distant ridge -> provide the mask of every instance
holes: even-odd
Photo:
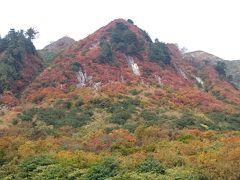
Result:
[[[75,40],[67,36],[65,36],[56,41],[44,47],[43,50],[55,51],[58,50],[56,51],[61,51],[68,47],[77,41],[75,41]]]

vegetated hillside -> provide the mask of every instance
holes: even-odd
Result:
[[[0,99],[0,103],[16,104],[10,100],[14,98],[11,93],[18,95],[34,78],[42,69],[42,62],[38,55],[36,50],[34,46],[31,41],[34,36],[35,31],[31,28],[26,32],[22,31],[16,31],[12,28],[9,32],[4,38],[0,38],[0,95],[1,93]]]
[[[67,36],[65,36],[56,41],[54,42],[53,42],[42,49],[40,50],[38,50],[39,55],[42,57],[43,61],[45,67],[48,67],[52,62],[52,60],[64,50],[68,48],[76,42],[75,40]]]
[[[152,180],[161,179],[239,179],[240,150],[239,146],[240,140],[240,92],[232,84],[226,72],[226,67],[223,60],[212,55],[202,52],[182,55],[175,44],[166,44],[158,40],[152,41],[146,32],[137,27],[131,20],[116,19],[84,39],[77,42],[57,55],[47,68],[37,76],[21,95],[21,104],[11,109],[3,110],[0,115],[0,179],[85,179],[90,180],[97,179],[148,179]]]
[[[132,88],[148,90],[152,89],[154,93],[152,96],[158,96],[159,101],[165,100],[164,106],[166,106],[188,110],[189,108],[193,110],[206,113],[214,111],[219,111],[232,114],[237,113],[240,101],[239,91],[230,83],[226,74],[224,64],[218,63],[222,61],[214,56],[201,52],[194,55],[188,55],[182,56],[176,45],[163,43],[158,40],[152,41],[145,31],[142,30],[132,23],[118,18],[86,38],[76,43],[56,57],[52,65],[47,68],[42,72],[25,92],[24,97],[27,101],[33,101],[39,96],[43,99],[53,96],[64,96],[68,93],[76,89],[86,87],[105,92],[109,89],[111,89],[117,92],[121,89],[127,91]],[[156,101],[156,97],[152,98]]]

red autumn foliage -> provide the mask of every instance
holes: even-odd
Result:
[[[16,97],[15,97],[11,91],[6,91],[1,95],[0,96],[0,104],[3,104],[11,107],[16,106],[19,102]]]

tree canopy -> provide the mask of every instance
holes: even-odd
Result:
[[[154,43],[150,43],[149,50],[149,56],[150,60],[158,63],[161,65],[169,65],[171,62],[171,58],[168,47],[167,47],[165,43],[157,41],[159,40],[157,38]]]
[[[27,32],[30,33],[31,30],[33,34],[26,35],[26,34],[23,30],[17,31],[15,29],[11,29],[8,33],[4,38],[0,38],[0,54],[2,54],[2,57],[0,63],[0,93],[4,91],[5,90],[9,90],[13,81],[19,79],[20,77],[20,71],[23,67],[23,60],[26,53],[35,55],[37,52],[31,40],[34,36],[35,32],[31,27]]]

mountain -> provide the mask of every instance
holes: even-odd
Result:
[[[67,48],[76,42],[75,41],[75,40],[67,36],[65,36],[61,38],[54,42],[53,42],[50,44],[44,47],[43,50],[52,51],[61,51]]]
[[[5,85],[1,93],[0,114],[0,179],[151,179],[239,179],[240,107],[240,92],[238,88],[238,61],[229,62],[211,54],[201,51],[182,54],[176,45],[164,43],[157,39],[153,42],[146,32],[135,25],[132,20],[116,19],[83,39],[65,47],[56,43],[43,50],[37,52],[28,37],[21,38],[17,47],[33,57],[40,59],[37,53],[41,54],[42,62],[39,70],[35,68],[35,59],[14,59],[12,64],[12,57],[17,51],[12,51],[11,55],[0,61],[5,66],[0,66],[1,82],[11,86]],[[30,77],[19,92],[14,87],[26,76],[16,76],[3,70],[20,74],[25,67],[31,67],[34,73],[28,73]],[[5,57],[7,49],[11,48],[13,44],[7,43],[1,52],[0,57]],[[6,74],[11,77],[5,81]],[[7,104],[10,100],[17,103]],[[28,64],[24,65],[25,60]]]
[[[194,51],[196,52],[192,52],[186,53],[185,52],[184,57],[188,58],[197,59],[198,61],[202,61],[215,63],[218,61],[222,61],[224,60],[216,56],[206,52],[202,51]]]
[[[135,25],[122,19],[118,19],[111,22],[84,39],[76,43],[64,51],[54,59],[53,65],[43,71],[36,79],[26,91],[27,99],[34,99],[35,96],[45,94],[46,89],[56,89],[52,92],[62,92],[66,93],[76,88],[87,87],[91,87],[94,89],[102,89],[117,86],[127,86],[128,84],[133,86],[152,87],[160,90],[162,94],[168,94],[167,88],[172,89],[172,95],[167,99],[172,103],[187,107],[190,103],[198,104],[198,108],[207,110],[214,109],[222,110],[222,108],[228,111],[238,105],[240,101],[239,91],[234,88],[227,78],[221,76],[216,70],[217,62],[223,60],[213,55],[203,52],[195,52],[182,55],[178,49],[174,44],[165,44],[158,41],[153,42],[144,30],[142,30]],[[222,99],[228,99],[229,103],[226,104]]]

